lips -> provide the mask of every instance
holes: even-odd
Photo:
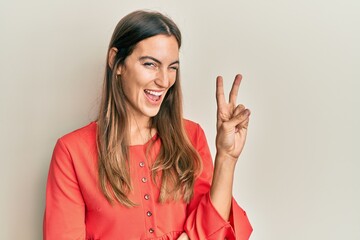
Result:
[[[158,103],[160,100],[164,92],[165,91],[157,91],[146,89],[145,88],[144,92],[146,96],[149,100],[150,102],[154,103]]]

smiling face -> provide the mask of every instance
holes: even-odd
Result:
[[[168,90],[175,82],[179,65],[179,47],[175,37],[173,36],[161,35],[157,35],[143,40],[138,43],[131,54],[125,60],[124,64],[117,69],[117,74],[121,76],[123,90],[126,97],[126,103],[127,109],[131,112],[130,116],[140,120],[148,120],[157,114]]]

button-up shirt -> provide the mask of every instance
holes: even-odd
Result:
[[[112,205],[106,199],[100,189],[98,175],[98,158],[96,144],[96,136],[97,126],[96,122],[92,122],[88,125],[59,138],[55,146],[50,166],[46,191],[46,206],[44,220],[44,240],[82,239],[89,240],[113,240],[117,239],[132,240],[169,240],[176,239],[185,231],[191,240],[248,239],[252,231],[251,226],[245,213],[233,198],[229,220],[224,220],[213,206],[209,195],[213,171],[213,164],[204,132],[199,125],[184,119],[188,138],[200,156],[203,164],[202,172],[196,180],[194,188],[194,196],[188,204],[181,200],[162,203],[158,201],[159,193],[159,184],[154,183],[151,176],[151,165],[154,161],[161,147],[161,140],[156,134],[147,144],[129,146],[129,155],[130,173],[133,189],[128,196],[137,206],[129,208],[116,202]],[[147,153],[147,148],[151,145]]]

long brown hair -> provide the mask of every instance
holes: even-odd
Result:
[[[126,58],[132,53],[138,42],[150,37],[161,34],[175,37],[180,49],[181,43],[181,32],[172,20],[158,12],[135,11],[122,18],[115,28],[109,45],[102,97],[97,123],[98,168],[100,187],[107,200],[112,204],[114,200],[128,207],[137,205],[127,197],[132,188],[128,159],[128,131],[129,127],[125,96],[122,88],[121,81],[117,80],[116,69],[124,63]],[[154,182],[159,173],[161,177],[159,201],[174,200],[181,198],[188,203],[193,196],[195,179],[201,168],[201,161],[198,154],[189,141],[184,126],[182,110],[182,98],[179,74],[178,71],[175,83],[168,91],[157,115],[151,119],[151,127],[156,129],[161,142],[161,148],[152,168],[152,178]],[[116,48],[117,52],[111,67],[108,62],[110,49]]]

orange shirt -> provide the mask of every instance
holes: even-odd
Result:
[[[46,191],[46,206],[44,218],[44,240],[84,239],[89,240],[113,240],[117,239],[132,240],[169,240],[176,239],[184,230],[192,240],[248,239],[252,231],[251,226],[245,213],[233,199],[231,212],[229,221],[225,221],[219,214],[211,203],[209,193],[213,170],[212,160],[204,132],[198,124],[185,120],[185,125],[189,139],[202,158],[203,164],[203,171],[196,181],[194,188],[194,196],[189,204],[179,201],[174,201],[161,204],[157,200],[159,189],[152,181],[149,166],[152,160],[145,157],[145,150],[150,141],[144,145],[129,146],[130,173],[132,180],[133,191],[128,197],[138,205],[129,209],[117,203],[110,205],[99,188],[96,142],[96,121],[86,126],[62,137],[57,142],[53,154],[50,166]],[[156,135],[152,138],[155,142],[152,147],[150,156],[156,156],[161,146],[161,141]]]

